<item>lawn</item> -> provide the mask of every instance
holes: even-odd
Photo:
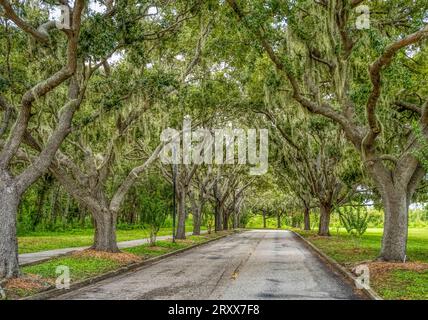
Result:
[[[226,231],[211,234],[205,234],[198,236],[189,236],[184,240],[177,240],[175,244],[170,240],[165,240],[157,241],[155,246],[151,246],[147,244],[131,248],[124,249],[121,253],[113,253],[97,252],[93,250],[86,250],[73,253],[69,255],[56,258],[33,265],[21,268],[22,276],[17,279],[10,280],[5,286],[8,299],[16,299],[34,294],[41,291],[45,290],[55,284],[55,280],[59,275],[56,270],[60,266],[67,266],[69,269],[71,283],[103,274],[110,271],[116,270],[131,263],[140,262],[146,259],[172,252],[228,234],[234,231]]]
[[[386,299],[428,299],[428,228],[409,228],[408,248],[407,253],[408,258],[407,263],[390,264],[386,263],[373,262],[377,257],[380,251],[382,233],[382,229],[369,229],[361,238],[350,236],[344,230],[333,231],[331,237],[318,237],[314,231],[307,232],[298,230],[299,233],[310,241],[328,255],[349,269],[351,269],[356,265],[363,263],[369,263],[371,278],[371,285],[380,295]]]
[[[89,246],[93,243],[93,237],[94,229],[80,229],[64,232],[42,232],[32,233],[28,235],[18,237],[19,249],[19,253],[28,253],[56,249]],[[141,229],[133,229],[131,230],[117,230],[117,239],[119,242],[144,238],[148,238],[149,235],[147,230]],[[162,228],[159,232],[158,236],[171,235],[171,228]],[[192,231],[192,228],[186,226],[186,232]]]

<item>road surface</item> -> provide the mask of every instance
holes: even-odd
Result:
[[[157,263],[80,289],[60,296],[55,299],[358,299],[350,284],[334,273],[292,233],[288,231],[260,230],[253,230],[230,236],[214,242],[162,260]]]

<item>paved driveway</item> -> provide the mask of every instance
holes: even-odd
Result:
[[[170,257],[150,266],[97,283],[61,296],[56,299],[359,299],[352,287],[338,275],[334,273],[297,238],[293,233],[286,231],[253,230],[233,235],[175,256]]]

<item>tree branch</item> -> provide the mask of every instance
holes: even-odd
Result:
[[[371,149],[374,141],[381,131],[381,128],[375,113],[376,107],[381,94],[381,71],[390,65],[391,61],[399,50],[410,45],[418,42],[428,36],[428,25],[425,25],[422,29],[395,42],[389,45],[384,52],[369,68],[370,77],[373,87],[368,99],[366,106],[366,115],[369,127],[369,130],[365,136],[363,146],[366,151]]]

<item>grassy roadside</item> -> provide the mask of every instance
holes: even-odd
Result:
[[[173,244],[171,240],[157,241],[156,246],[151,246],[147,244],[131,248],[124,249],[121,253],[114,254],[98,252],[91,250],[80,251],[66,256],[55,258],[48,261],[22,268],[22,276],[17,279],[9,280],[4,287],[8,299],[17,299],[35,294],[47,289],[55,284],[55,279],[59,276],[56,272],[58,266],[67,266],[70,271],[71,283],[80,281],[112,271],[136,262],[140,262],[150,258],[169,253],[225,235],[233,233],[233,231],[226,231],[215,233],[188,237],[184,240],[178,240]]]
[[[62,232],[39,232],[28,235],[18,237],[19,251],[20,254],[57,249],[90,246],[93,242],[94,229],[79,229],[77,230]],[[142,229],[134,229],[130,230],[117,230],[117,238],[118,242],[140,239],[149,237],[149,231]],[[158,236],[171,235],[171,228],[162,228],[159,232]],[[191,233],[192,229],[186,226],[186,231]]]
[[[373,289],[385,299],[395,299],[406,300],[421,299],[426,300],[428,297],[428,228],[409,228],[408,251],[407,249],[408,260],[406,263],[392,263],[378,262],[374,261],[377,257],[380,250],[382,234],[382,229],[368,229],[364,235],[359,238],[348,235],[345,231],[341,230],[337,232],[333,231],[331,237],[321,237],[317,236],[315,231],[311,231],[293,230],[300,234],[320,249],[325,253],[350,270],[352,270],[355,266],[363,263],[368,265],[370,270],[370,282]]]

